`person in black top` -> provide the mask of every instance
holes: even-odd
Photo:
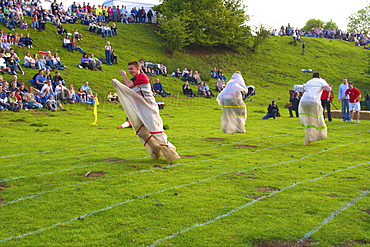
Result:
[[[280,116],[279,109],[276,103],[277,102],[273,100],[271,104],[269,104],[267,110],[268,110],[267,114],[261,119],[267,119],[273,117],[271,118],[276,119],[277,116]]]

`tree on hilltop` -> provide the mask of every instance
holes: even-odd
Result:
[[[159,12],[159,25],[161,29],[158,33],[164,37],[168,44],[167,48],[171,51],[189,46],[216,47],[224,47],[236,50],[251,48],[253,43],[253,36],[251,33],[251,28],[245,24],[249,19],[249,15],[246,14],[246,6],[242,5],[240,0],[205,0],[201,1],[195,0],[163,0],[162,3],[154,7],[154,10]]]
[[[331,20],[327,22],[325,22],[319,19],[312,19],[308,20],[302,30],[309,31],[313,29],[322,28],[328,30],[334,30],[338,29],[338,25],[334,22]]]
[[[351,15],[346,19],[350,22],[348,22],[348,30],[349,32],[360,33],[369,34],[370,22],[370,6],[368,6],[363,9],[356,11],[358,12]]]

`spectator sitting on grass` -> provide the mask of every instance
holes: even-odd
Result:
[[[24,30],[28,30],[28,25],[27,20],[24,20],[22,23],[21,28]]]
[[[211,71],[210,73],[212,78],[218,78],[217,71],[216,67],[214,67]]]
[[[74,103],[75,101],[79,102],[83,102],[82,101],[80,97],[80,95],[75,92],[75,89],[73,84],[70,84],[69,89],[71,96],[70,95],[71,99],[71,103]]]
[[[5,59],[3,53],[0,53],[0,70],[2,73],[6,72],[11,73],[11,69],[8,67],[7,66],[6,60]]]
[[[182,72],[182,75],[180,75],[184,78],[187,78],[189,74],[189,70],[188,72],[187,68],[184,68]]]
[[[39,91],[33,88],[35,87],[29,85],[28,90],[24,95],[23,98],[23,108],[32,109],[38,109],[43,108],[42,104],[38,102],[37,101],[36,95],[39,94]]]
[[[89,69],[93,70],[97,70],[98,69],[102,71],[102,64],[100,60],[93,55],[95,54],[90,54],[89,63]]]
[[[77,45],[77,41],[75,37],[72,37],[71,39],[72,49],[79,51],[79,52],[84,54],[85,53],[83,49]]]
[[[114,103],[118,103],[119,101],[118,97],[116,93],[112,94],[112,92],[110,91],[108,91],[107,100],[110,102]]]
[[[58,83],[56,87],[55,88],[55,96],[56,100],[62,101],[66,104],[68,100],[71,104],[71,93],[69,89],[65,87],[62,83],[62,81],[58,81]]]
[[[212,91],[210,89],[207,83],[206,82],[202,82],[203,84],[206,95],[206,97],[214,97],[214,95]]]
[[[178,68],[177,67],[176,71],[172,72],[171,76],[175,77],[180,79],[180,78],[182,74],[181,70]]]
[[[87,70],[89,67],[89,61],[88,54],[85,53],[85,55],[84,53],[81,59],[80,65],[81,67],[79,68],[85,68]]]
[[[222,69],[219,69],[217,72],[217,78],[223,80],[221,81],[226,81],[227,80],[226,76],[223,75]]]
[[[16,92],[17,91],[13,90],[8,94],[8,102],[11,106],[16,107],[17,107],[21,104],[18,100],[16,96]]]
[[[66,111],[65,107],[64,109],[61,103],[59,102],[61,101],[55,100],[55,99],[52,93],[51,93],[47,95],[48,98],[45,103],[46,104],[46,108],[49,110],[53,111],[54,112],[58,110],[57,106],[58,107],[61,108],[62,111]]]
[[[161,84],[159,79],[155,79],[155,83],[153,85],[153,92],[156,94],[158,94],[162,96],[162,97],[166,97],[167,95],[171,95],[171,94],[166,92],[163,88],[163,85]]]
[[[197,85],[201,84],[202,80],[201,81],[200,75],[198,71],[195,71],[192,77],[193,77],[195,82]]]
[[[57,33],[63,35],[63,34],[67,34],[68,32],[62,25],[62,23],[59,23],[57,26]]]
[[[33,47],[33,40],[28,33],[27,35],[26,33],[25,41],[25,45],[30,49],[34,48]]]
[[[75,29],[74,32],[74,38],[78,40],[82,40],[82,34],[77,31],[79,30]]]
[[[88,103],[92,105],[93,107],[95,104],[95,97],[91,89],[88,89],[87,94],[87,101],[84,103]],[[98,104],[97,106],[99,106]]]
[[[68,51],[74,52],[73,51],[73,49],[71,41],[69,35],[65,35],[67,36],[63,39],[63,44],[62,46],[68,49]]]
[[[85,103],[88,99],[87,95],[88,91],[89,89],[90,91],[89,82],[87,81],[86,80],[82,86],[81,86],[79,91],[81,96],[84,96],[80,98],[83,99]]]
[[[39,70],[39,73],[34,76],[34,81],[37,89],[40,90],[41,90],[46,83],[46,79],[47,80],[44,76],[44,72],[43,70]]]
[[[31,68],[35,69],[36,68],[35,64],[35,60],[31,57],[31,55],[30,51],[27,51],[24,57],[24,62],[23,66],[27,68]]]
[[[25,46],[25,36],[24,38],[23,34],[20,34],[19,40],[17,44],[16,45],[20,48],[24,48]]]
[[[0,110],[6,109],[9,110],[16,112],[19,112],[21,108],[21,105],[19,105],[15,107],[10,105],[7,101],[8,101],[8,97],[7,93],[3,90],[3,87],[0,83]]]
[[[196,97],[196,95],[197,94],[193,93],[192,89],[191,89],[188,81],[185,81],[185,83],[182,87],[183,91],[184,94],[190,97]]]
[[[226,86],[224,82],[220,79],[217,79],[216,86],[216,90],[217,92],[221,92],[225,87]]]

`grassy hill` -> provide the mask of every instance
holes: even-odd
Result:
[[[29,31],[35,40],[33,52],[40,50],[59,51],[63,61],[69,68],[61,73],[68,83],[81,85],[86,79],[102,101],[98,110],[98,125],[92,125],[94,118],[92,106],[85,104],[68,104],[66,112],[50,112],[45,109],[14,112],[1,110],[0,141],[0,246],[176,246],[187,247],[232,246],[275,247],[298,246],[370,246],[370,198],[369,121],[363,120],[358,125],[336,119],[328,123],[328,139],[303,146],[304,132],[298,118],[288,118],[288,111],[282,107],[288,100],[288,91],[296,84],[301,84],[310,78],[300,70],[309,68],[320,72],[336,89],[345,75],[362,90],[369,87],[366,74],[368,51],[343,41],[305,38],[307,53],[302,57],[300,47],[291,45],[289,37],[271,37],[257,54],[238,55],[221,51],[209,53],[200,50],[166,54],[163,40],[154,32],[157,27],[143,24],[119,25],[119,37],[108,38],[119,56],[119,65],[104,66],[103,71],[89,71],[75,67],[81,57],[80,53],[69,53],[61,47],[62,36],[55,34],[55,27],[48,24],[46,32]],[[132,129],[116,129],[126,118],[120,104],[109,103],[104,100],[107,91],[112,90],[111,79],[119,76],[118,71],[127,68],[127,61],[140,58],[163,63],[172,71],[178,67],[197,70],[207,76],[212,67],[222,68],[228,77],[236,70],[242,71],[247,84],[255,85],[257,94],[252,101],[246,101],[248,113],[245,134],[224,134],[220,125],[221,110],[214,99],[183,97],[181,90],[182,81],[172,77],[160,77],[166,90],[173,94],[167,97],[156,96],[157,101],[165,101],[165,107],[160,111],[169,140],[175,145],[181,158],[173,163],[167,163],[164,158],[152,160]],[[104,39],[86,31],[87,26],[65,25],[71,33],[76,28],[83,33],[83,40],[78,43],[84,50],[99,57],[103,56]],[[272,120],[261,120],[271,99],[276,99],[283,117]],[[28,81],[36,71],[27,69],[25,76],[18,76],[24,81]],[[18,55],[22,56],[27,49],[17,49]],[[11,80],[11,75],[4,75],[5,79]]]
[[[83,40],[77,43],[88,53],[94,53],[96,57],[104,57],[104,46],[106,41],[110,41],[119,58],[119,65],[111,66],[104,66],[104,72],[88,71],[79,69],[75,66],[80,60],[82,54],[78,52],[71,53],[61,47],[63,36],[56,34],[56,26],[48,24],[46,32],[38,32],[31,29],[27,31],[15,30],[19,33],[29,33],[34,39],[34,49],[31,50],[32,54],[40,50],[49,50],[53,52],[58,52],[62,59],[63,63],[69,66],[68,70],[61,73],[68,83],[73,83],[78,86],[82,84],[87,79],[98,94],[106,95],[107,91],[112,89],[110,80],[115,77],[120,77],[118,73],[119,69],[127,69],[127,61],[136,60],[142,59],[154,62],[162,62],[167,66],[169,73],[177,69],[186,67],[200,72],[202,78],[211,84],[215,83],[210,79],[209,72],[213,67],[222,68],[224,72],[229,78],[234,71],[238,70],[243,72],[246,83],[255,86],[259,100],[264,104],[272,98],[280,99],[286,102],[287,90],[292,89],[294,84],[302,84],[310,78],[311,74],[302,73],[300,69],[313,69],[321,74],[333,86],[335,93],[343,77],[347,77],[362,91],[370,89],[369,76],[364,73],[368,68],[368,55],[369,51],[345,41],[314,38],[302,38],[306,43],[306,55],[301,55],[300,42],[294,47],[291,37],[271,37],[261,48],[258,53],[242,55],[219,50],[208,52],[199,50],[169,54],[165,52],[164,40],[154,32],[158,29],[155,25],[139,24],[124,24],[118,23],[119,33],[118,37],[104,39],[98,35],[87,31],[87,26],[76,24],[64,24],[65,28],[72,33],[74,29],[78,29],[83,35]],[[182,81],[165,77],[161,78],[169,92],[180,92]],[[26,75],[20,79],[27,82],[37,71],[26,69]],[[23,58],[27,48],[22,49],[16,48],[19,57]],[[5,79],[10,79],[11,76],[4,75]]]

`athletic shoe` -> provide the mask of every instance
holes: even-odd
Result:
[[[357,120],[356,123],[360,123],[360,120]]]
[[[343,119],[340,121],[344,122],[347,120]]]

